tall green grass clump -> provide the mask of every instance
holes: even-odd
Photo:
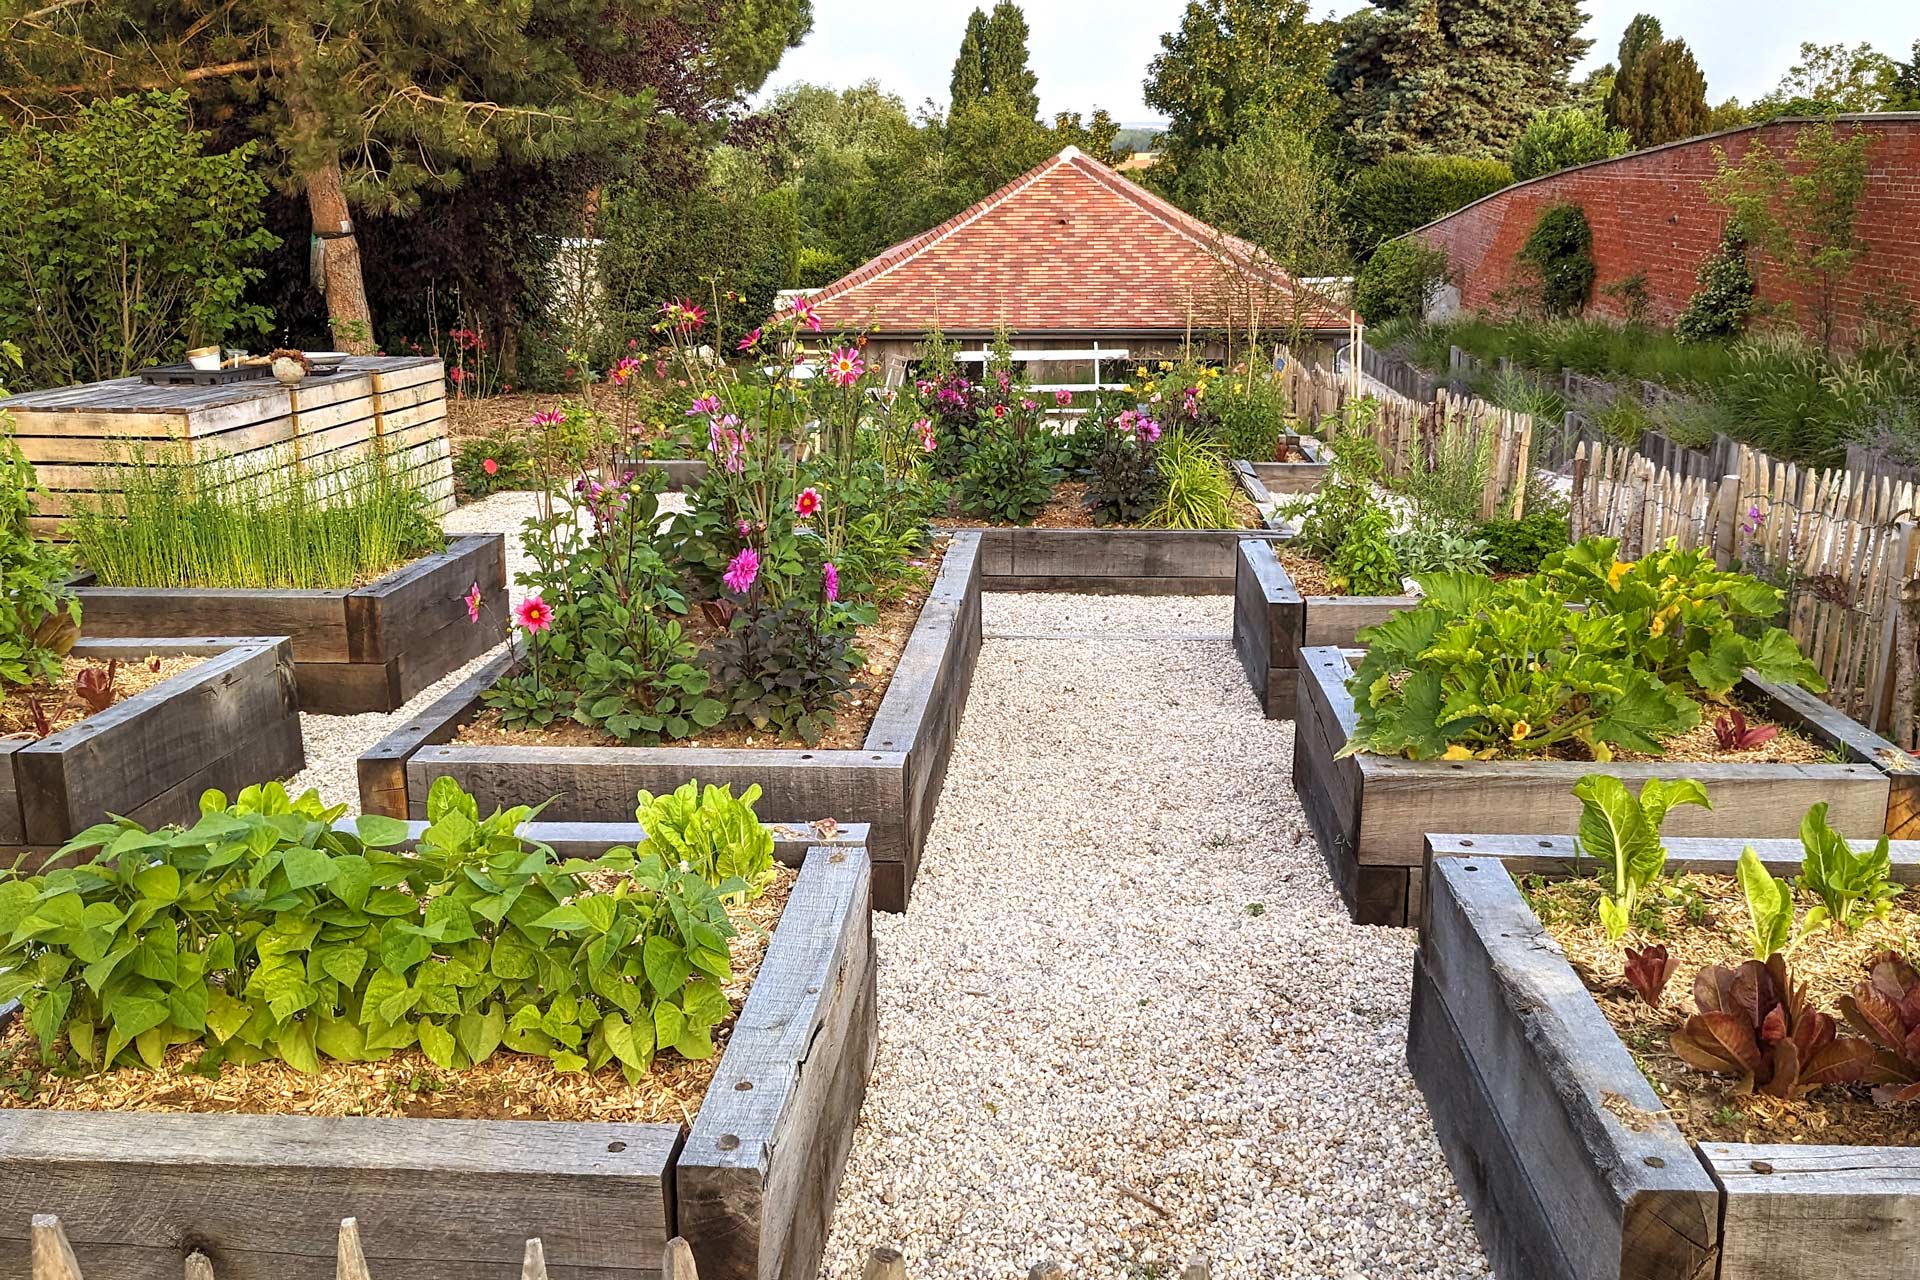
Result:
[[[1146,520],[1150,527],[1182,529],[1218,529],[1231,527],[1234,484],[1217,443],[1203,436],[1175,430],[1168,432],[1158,446],[1155,461],[1166,487],[1161,501]]]
[[[65,526],[83,563],[107,586],[159,587],[345,589],[360,585],[445,544],[421,494],[386,457],[377,456],[317,472],[294,464],[239,467],[229,460],[192,461],[174,454],[136,455],[116,472],[119,491],[71,514]]]

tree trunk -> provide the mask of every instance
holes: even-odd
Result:
[[[358,354],[371,354],[376,347],[357,240],[354,234],[337,159],[331,159],[303,175],[314,235],[321,238],[324,248],[324,280],[332,339],[337,349]]]

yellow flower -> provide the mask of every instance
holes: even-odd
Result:
[[[1174,367],[1170,361],[1162,360],[1158,366],[1159,370],[1163,372],[1170,372]]]
[[[1676,575],[1669,575],[1662,581],[1660,589],[1664,592],[1672,589],[1674,585],[1679,581]]]
[[[1237,394],[1243,392],[1244,388],[1240,382],[1236,381],[1234,385],[1234,390]]]
[[[1470,760],[1474,758],[1472,751],[1464,745],[1454,744],[1448,747],[1441,757],[1442,760],[1455,761]]]
[[[1154,381],[1150,380],[1145,383],[1144,388],[1145,392],[1150,394],[1156,390],[1158,384]]]
[[[1523,720],[1515,723],[1511,735],[1511,739],[1515,744],[1523,741],[1531,734],[1531,726]]]
[[[1664,634],[1666,627],[1665,617],[1656,615],[1649,626],[1649,637],[1657,638]]]
[[[1617,590],[1623,578],[1633,570],[1634,562],[1621,562],[1616,560],[1611,567],[1607,575],[1609,588]]]
[[[1207,391],[1204,386],[1195,387],[1195,396],[1196,400],[1203,400]]]

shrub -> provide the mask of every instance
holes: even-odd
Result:
[[[1515,174],[1501,161],[1454,156],[1398,155],[1357,170],[1347,182],[1346,211],[1356,257],[1370,252],[1377,246],[1453,212],[1513,183]]]
[[[1087,505],[1099,525],[1136,524],[1146,519],[1160,501],[1165,487],[1156,461],[1157,443],[1140,432],[1115,425],[1098,427],[1101,444],[1093,459],[1087,487]],[[1083,422],[1081,431],[1092,430]]]
[[[1609,128],[1602,112],[1587,107],[1569,106],[1535,113],[1516,141],[1512,158],[1513,179],[1522,181],[1626,153],[1633,148],[1625,129]]]
[[[1586,307],[1597,270],[1592,253],[1592,229],[1581,206],[1565,202],[1544,209],[1518,254],[1518,260],[1530,268],[1536,279],[1541,307],[1548,316],[1568,316]]]
[[[1355,282],[1354,306],[1370,324],[1422,319],[1435,292],[1450,280],[1450,268],[1445,251],[1411,237],[1380,244],[1361,270]]]
[[[40,490],[32,467],[9,434],[10,418],[0,413],[0,697],[4,697],[7,686],[33,684],[59,674],[62,659],[75,641],[81,614],[76,594],[66,584],[72,573],[72,558],[65,547],[35,536],[30,529],[31,496]]]
[[[525,489],[533,483],[535,476],[533,461],[523,441],[503,430],[482,439],[468,440],[460,442],[454,461],[454,476],[460,492],[471,501],[499,492]]]
[[[1210,403],[1217,417],[1217,435],[1229,458],[1262,461],[1272,460],[1278,455],[1280,439],[1288,425],[1288,397],[1278,379],[1266,374],[1249,372],[1219,379],[1212,384]]]
[[[1702,262],[1695,275],[1698,287],[1674,325],[1674,336],[1682,342],[1695,343],[1738,336],[1745,329],[1757,305],[1757,283],[1748,258],[1748,242],[1737,221],[1729,220],[1713,253]]]
[[[443,544],[440,530],[425,508],[424,495],[397,466],[380,456],[325,472],[309,473],[292,462],[250,474],[223,460],[196,462],[170,453],[147,457],[137,451],[129,463],[113,469],[118,490],[72,512],[65,526],[84,564],[107,586],[338,589],[360,585]]]
[[[1494,570],[1504,573],[1534,573],[1549,556],[1568,548],[1570,529],[1567,515],[1560,511],[1534,511],[1518,520],[1497,520],[1479,524],[1473,534],[1484,546],[1487,560]]]
[[[43,386],[115,377],[230,336],[265,332],[270,318],[264,308],[244,303],[243,293],[262,273],[252,262],[279,241],[260,224],[267,185],[255,168],[253,143],[221,154],[206,154],[207,133],[194,130],[185,91],[100,100],[81,108],[69,127],[52,132],[33,125],[0,126],[0,335],[20,344],[28,383]]]
[[[712,1030],[731,1014],[728,897],[753,896],[765,882],[758,837],[749,848],[744,817],[723,827],[730,845],[696,869],[656,848],[612,850],[595,860],[562,860],[514,834],[532,811],[524,806],[481,818],[475,801],[446,777],[429,791],[426,831],[413,852],[399,852],[407,824],[369,814],[347,835],[331,826],[347,806],[326,807],[313,791],[292,800],[278,783],[249,788],[234,802],[208,791],[192,829],[149,834],[126,818],[83,831],[62,852],[94,854],[88,862],[0,884],[0,1000],[20,998],[44,1060],[64,1041],[71,1064],[161,1066],[171,1045],[202,1045],[197,1069],[272,1058],[317,1073],[322,1056],[344,1062],[381,1061],[414,1046],[442,1070],[463,1070],[505,1051],[548,1057],[559,1071],[597,1070],[616,1061],[632,1083],[668,1050],[696,1060],[713,1055]]]

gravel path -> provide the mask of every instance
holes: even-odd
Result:
[[[1193,1253],[1207,1254],[1217,1275],[1357,1280],[1484,1276],[1489,1273],[1404,1062],[1412,934],[1348,925],[1288,782],[1292,725],[1263,720],[1230,650],[1231,601],[987,596],[985,645],[909,916],[876,916],[881,1044],[829,1244],[827,1276],[852,1278],[874,1244],[902,1247],[913,1278],[1013,1276],[1046,1256],[1077,1274],[1141,1279],[1173,1273]],[[1092,632],[1099,638],[1013,638]]]

